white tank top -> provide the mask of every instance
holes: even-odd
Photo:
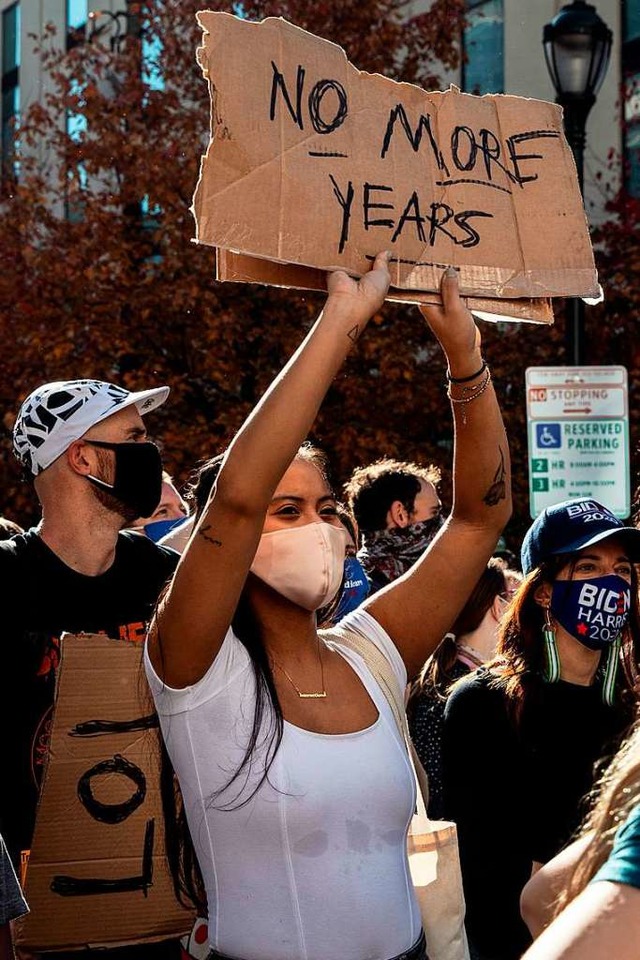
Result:
[[[405,747],[384,696],[360,657],[337,642],[329,642],[352,665],[378,709],[379,717],[370,727],[356,733],[329,735],[306,731],[285,721],[282,741],[266,782],[250,797],[264,770],[268,724],[264,724],[250,771],[243,771],[237,781],[215,798],[242,762],[252,725],[256,686],[248,652],[230,630],[216,659],[199,683],[179,691],[167,687],[157,678],[145,651],[145,664],[167,748],[181,785],[190,830],[204,879],[208,899],[210,948],[244,960],[384,960],[407,950],[419,937],[421,922],[406,858],[406,834],[415,803],[415,786]],[[373,640],[388,658],[404,690],[407,674],[397,649],[377,621],[361,610],[344,618]]]

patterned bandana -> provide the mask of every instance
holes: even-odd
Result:
[[[396,527],[388,530],[378,531],[367,535],[364,545],[358,553],[358,558],[370,579],[378,582],[382,580],[392,582],[406,572],[420,557],[444,523],[444,518],[441,513],[431,519],[415,523],[403,528]]]

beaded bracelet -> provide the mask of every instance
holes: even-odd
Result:
[[[467,404],[472,402],[482,395],[488,387],[491,381],[491,374],[489,369],[485,362],[484,366],[486,371],[486,374],[482,382],[475,387],[463,387],[463,394],[470,393],[470,395],[459,398],[453,397],[451,393],[451,382],[447,388],[447,394],[452,404]],[[462,423],[465,424],[467,422],[465,409],[463,406],[462,413]]]
[[[453,378],[447,368],[446,377],[449,383],[460,384],[468,383],[475,379],[485,372],[487,368],[487,363],[483,357],[482,367],[476,372],[469,376],[461,378]]]

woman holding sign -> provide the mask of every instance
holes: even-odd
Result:
[[[405,747],[385,696],[362,658],[330,631],[318,634],[315,611],[328,602],[341,584],[346,541],[323,461],[303,443],[331,381],[385,299],[389,282],[388,255],[382,254],[359,282],[338,271],[328,277],[328,297],[319,319],[230,444],[213,490],[155,618],[147,641],[146,665],[166,747],[176,773],[206,896],[211,956],[259,960],[362,960],[366,958],[416,960],[426,957],[419,910],[408,871],[405,837],[417,798]],[[384,655],[402,690],[453,622],[484,568],[510,512],[508,446],[476,324],[459,297],[455,270],[448,270],[442,282],[442,304],[423,311],[447,358],[448,391],[455,417],[454,509],[438,536],[410,572],[365,602],[342,621]]]
[[[568,842],[581,820],[582,802],[593,785],[595,763],[613,750],[634,715],[640,642],[637,575],[633,564],[640,560],[640,530],[626,526],[604,506],[590,499],[574,499],[550,506],[535,519],[522,544],[522,566],[525,577],[502,621],[496,658],[454,687],[445,711],[443,742],[444,814],[457,822],[467,911],[467,931],[475,956],[484,960],[517,960],[531,940],[520,914],[520,893],[534,870],[552,858]]]

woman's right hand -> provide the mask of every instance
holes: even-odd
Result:
[[[371,270],[359,279],[352,278],[345,271],[339,270],[328,273],[327,279],[328,299],[325,307],[325,311],[334,307],[344,309],[350,323],[359,325],[358,336],[362,331],[363,327],[382,306],[388,291],[390,280],[388,264],[391,255],[388,250],[377,254]]]

